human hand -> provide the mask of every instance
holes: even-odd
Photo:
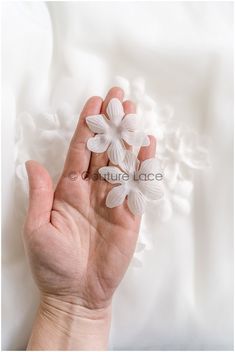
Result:
[[[141,219],[130,212],[126,203],[115,208],[106,208],[105,201],[108,192],[112,186],[104,180],[91,178],[83,179],[82,175],[88,170],[88,175],[94,175],[100,167],[108,165],[108,158],[106,153],[99,154],[91,153],[86,146],[86,142],[93,134],[89,129],[85,121],[86,116],[105,113],[108,102],[115,97],[123,101],[123,91],[119,88],[111,88],[104,101],[98,97],[93,97],[88,100],[82,112],[75,132],[71,142],[62,175],[54,191],[51,179],[46,170],[35,161],[28,161],[26,165],[29,181],[30,196],[29,205],[24,234],[24,243],[34,277],[41,294],[40,315],[48,318],[48,314],[60,321],[60,310],[70,320],[73,315],[79,317],[81,326],[83,320],[102,321],[105,330],[109,324],[112,296],[126,271],[135,249]],[[138,158],[143,160],[153,157],[155,153],[155,139],[151,137],[149,146],[141,148]],[[127,101],[123,103],[125,113],[135,113],[135,107],[132,102]],[[75,341],[70,346],[87,349],[85,345],[77,345]],[[33,336],[29,347],[34,347]],[[97,347],[104,348],[103,340]]]

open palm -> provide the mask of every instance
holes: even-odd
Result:
[[[33,160],[26,163],[29,178],[30,194],[29,208],[25,226],[25,232],[24,241],[35,279],[42,294],[58,297],[66,301],[75,302],[89,308],[100,308],[108,306],[113,294],[125,273],[134,251],[141,219],[130,212],[125,201],[123,205],[111,209],[106,207],[105,200],[108,192],[112,186],[105,181],[95,177],[99,168],[108,165],[108,158],[106,153],[99,154],[91,153],[86,146],[86,142],[93,134],[86,125],[85,116],[105,113],[108,102],[115,97],[123,101],[123,91],[119,88],[111,88],[104,101],[98,97],[93,97],[88,100],[82,112],[75,132],[71,142],[62,175],[54,191],[50,176],[44,168]],[[152,136],[150,146],[141,148],[139,155],[141,161],[155,156],[155,140]],[[134,103],[126,100],[123,104],[125,113],[135,113]],[[84,178],[84,173],[88,170],[88,177]]]

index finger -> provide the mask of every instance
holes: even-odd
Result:
[[[86,117],[92,115],[100,114],[101,109],[103,100],[99,97],[95,96],[89,99],[86,103],[83,109],[78,122],[76,129],[72,138],[70,144],[65,163],[64,168],[63,174],[67,175],[71,172],[75,172],[80,174],[84,171],[87,171],[89,166],[91,154],[87,147],[87,140],[95,134],[87,127],[86,121]]]

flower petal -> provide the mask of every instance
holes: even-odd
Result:
[[[122,141],[117,139],[115,142],[112,142],[108,149],[108,156],[110,160],[113,164],[121,164],[121,163],[124,159],[126,151],[124,145]]]
[[[161,199],[164,195],[163,188],[161,182],[162,181],[152,180],[153,181],[148,180],[146,181],[139,181],[139,186],[141,190],[141,191],[146,197],[147,198],[151,200],[157,200]]]
[[[137,242],[135,250],[135,252],[141,252],[145,250],[146,248],[146,244],[142,242]]]
[[[126,186],[125,185],[121,185],[113,188],[112,189],[108,194],[106,200],[106,206],[110,208],[113,208],[118,206],[122,204],[124,201],[127,194]]]
[[[161,167],[160,162],[157,158],[150,158],[143,161],[140,166],[139,173],[145,174],[152,173],[156,173],[158,172],[163,174],[163,171]]]
[[[106,135],[102,134],[97,134],[97,135],[93,137],[88,139],[87,143],[87,147],[90,151],[98,153],[102,153],[102,152],[106,151],[110,143],[110,141],[108,137]]]
[[[130,82],[125,78],[121,76],[116,76],[115,81],[116,81],[115,85],[116,85],[121,88],[122,88],[126,95],[128,96],[130,93]]]
[[[182,180],[178,181],[175,187],[175,193],[177,193],[177,195],[184,197],[189,197],[192,192],[194,186],[192,182],[187,180]]]
[[[131,265],[133,265],[133,267],[138,268],[143,267],[143,264],[141,260],[135,256],[132,258]]]
[[[115,98],[114,98],[112,99],[111,99],[107,107],[106,111],[110,119],[115,125],[119,125],[121,121],[124,116],[124,111],[123,106],[119,99]]]
[[[125,172],[129,174],[133,174],[138,168],[139,164],[139,161],[133,152],[129,151],[126,151],[124,160],[123,161],[120,165],[121,167]]]
[[[143,214],[145,207],[145,198],[143,194],[140,191],[136,190],[131,190],[129,194],[128,195],[127,203],[130,210],[134,215],[139,215]]]
[[[95,133],[104,133],[108,130],[109,126],[106,117],[102,115],[94,115],[92,116],[87,116],[86,118],[86,122],[91,131]]]
[[[140,119],[139,115],[133,114],[127,114],[123,119],[121,122],[121,127],[128,130],[133,131],[139,128],[140,123]]]
[[[168,163],[165,167],[164,172],[165,170],[165,176],[168,186],[172,189],[174,189],[178,179],[179,175],[179,163],[177,162],[173,162],[175,163]]]
[[[190,167],[194,169],[204,169],[210,165],[209,160],[209,155],[208,151],[204,148],[199,147],[194,150],[185,151],[184,155],[184,159],[183,161]]]
[[[144,135],[141,146],[149,146],[150,144],[150,140],[148,136],[146,135]]]
[[[157,212],[159,219],[164,222],[170,219],[172,215],[173,212],[171,200],[165,197],[156,205],[156,209],[153,209],[156,214]]]
[[[99,174],[108,182],[112,184],[121,184],[128,180],[127,179],[128,175],[122,172],[118,167],[112,166],[106,166],[108,167],[103,167],[98,170]]]
[[[172,202],[176,209],[180,212],[185,214],[189,214],[191,209],[189,200],[187,198],[183,198],[183,197],[177,195],[173,195],[172,198]]]
[[[150,142],[149,139],[144,132],[130,131],[124,130],[121,132],[121,136],[124,141],[131,146],[140,146],[145,145],[143,146],[148,146]]]

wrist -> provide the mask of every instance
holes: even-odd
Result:
[[[91,309],[84,306],[59,299],[53,296],[47,296],[43,295],[41,299],[39,308],[35,324],[37,326],[33,330],[28,349],[67,350],[75,349],[80,350],[103,350],[107,349],[111,317],[111,304],[105,308]],[[36,340],[37,345],[34,344]]]

